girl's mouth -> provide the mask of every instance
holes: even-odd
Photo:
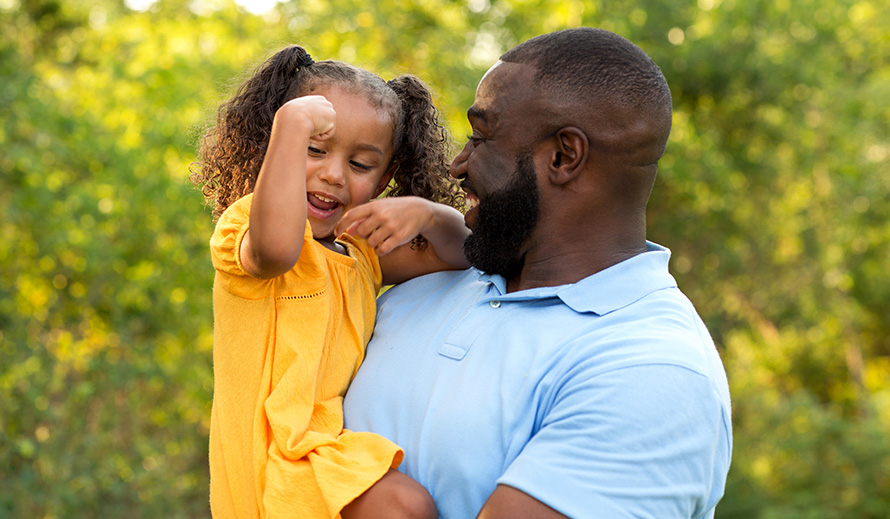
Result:
[[[332,197],[316,193],[308,193],[307,195],[308,205],[307,209],[312,217],[324,219],[331,217],[342,204],[340,201]]]

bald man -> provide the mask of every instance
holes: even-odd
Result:
[[[364,362],[345,399],[346,427],[380,433],[406,449],[402,470],[430,490],[442,519],[488,518],[711,518],[724,490],[732,446],[729,393],[724,369],[709,333],[667,269],[671,251],[646,240],[646,206],[669,134],[672,114],[670,90],[660,70],[640,48],[618,35],[599,29],[579,28],[538,36],[509,51],[483,76],[468,114],[473,134],[451,166],[473,206],[465,216],[472,233],[463,247],[473,269],[423,276],[390,289],[378,301],[378,322]]]

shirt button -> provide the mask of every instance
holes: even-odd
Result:
[[[497,300],[493,300],[489,303],[492,308],[498,308],[501,306],[501,302]]]

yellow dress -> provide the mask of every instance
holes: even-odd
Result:
[[[347,247],[349,255],[335,253],[314,240],[307,221],[301,255],[295,267],[277,279],[265,280],[253,278],[243,270],[238,252],[247,228],[251,194],[232,204],[220,218],[210,244],[216,275],[213,288],[214,326],[214,391],[210,432],[210,500],[214,519],[291,517],[305,519],[338,517],[341,509],[402,461],[403,453],[398,446],[378,435],[343,430],[342,399],[364,356],[364,349],[372,333],[381,278],[378,259],[364,241],[344,236],[341,242]]]

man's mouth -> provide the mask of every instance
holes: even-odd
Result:
[[[460,183],[461,189],[465,192],[466,196],[466,206],[468,210],[477,207],[479,204],[479,198],[472,184],[468,178],[464,178]]]
[[[466,191],[465,202],[465,206],[464,219],[466,227],[472,230],[475,224],[476,219],[480,202],[479,198],[474,194]]]

